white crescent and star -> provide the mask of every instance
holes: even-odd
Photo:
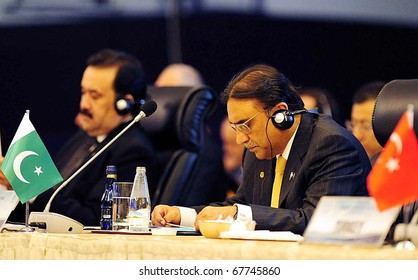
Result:
[[[31,155],[35,155],[38,156],[38,154],[32,151],[27,150],[22,152],[17,155],[13,162],[13,169],[18,179],[25,183],[29,184],[30,182],[26,180],[23,176],[21,172],[21,165],[23,160],[27,157]],[[35,171],[38,175],[39,177],[39,173],[38,172],[42,173],[43,172],[39,169],[42,167],[37,167]]]
[[[394,132],[390,137],[390,141],[395,145],[396,150],[396,154],[399,155],[402,153],[403,146],[402,141],[398,133]]]
[[[390,137],[389,141],[390,141],[394,144],[395,148],[395,152],[396,156],[398,156],[402,153],[403,145],[402,140],[399,135],[399,134],[395,132]],[[399,159],[397,158],[390,157],[386,163],[386,167],[389,171],[391,173],[400,168],[399,165]]]

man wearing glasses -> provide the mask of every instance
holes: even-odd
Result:
[[[351,131],[354,135],[361,143],[366,151],[373,165],[378,155],[383,149],[378,142],[375,136],[372,126],[372,117],[376,98],[383,87],[386,83],[382,81],[375,81],[362,85],[354,94],[351,115],[351,121],[347,121],[346,124],[347,129]]]
[[[235,195],[220,203],[213,203],[206,207],[202,206],[190,208],[162,205],[157,205],[152,214],[152,222],[156,225],[164,225],[168,222],[184,225],[194,224],[199,231],[199,220],[225,218],[232,216],[239,219],[243,217],[257,221],[256,229],[290,231],[299,234],[303,233],[321,196],[332,195],[362,196],[367,195],[366,178],[371,168],[369,160],[359,141],[350,133],[326,115],[311,113],[304,109],[304,105],[296,89],[286,77],[271,66],[261,64],[252,66],[237,74],[231,81],[221,96],[221,100],[227,105],[228,117],[232,127],[236,132],[236,142],[246,148],[243,157],[243,181]]]

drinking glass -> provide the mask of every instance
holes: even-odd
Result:
[[[133,182],[114,182],[114,189],[118,190],[113,197],[112,210],[112,229],[120,231],[129,231],[129,213],[131,201],[131,194]]]

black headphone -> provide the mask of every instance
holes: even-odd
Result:
[[[146,102],[144,100],[134,101],[127,99],[121,95],[116,99],[116,100],[114,105],[115,109],[118,113],[118,114],[122,116],[127,115],[127,114],[132,112],[135,108],[138,108]]]
[[[309,111],[305,109],[293,111],[291,113],[290,111],[281,109],[274,112],[271,116],[273,125],[276,127],[281,130],[286,130],[293,126],[294,120],[294,115],[303,114],[309,112]]]

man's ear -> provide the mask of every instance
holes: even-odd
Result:
[[[134,101],[134,98],[132,94],[128,93],[124,95],[124,98],[131,101]]]
[[[270,110],[269,114],[270,116],[275,112],[279,110],[288,110],[288,106],[287,103],[283,102],[279,102],[281,103],[277,103],[274,107],[273,106]]]

